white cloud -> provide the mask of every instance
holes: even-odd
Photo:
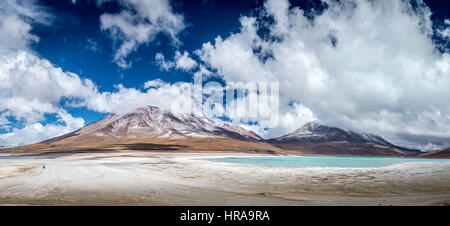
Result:
[[[13,128],[11,132],[2,134],[0,134],[0,146],[19,146],[37,142],[45,140],[51,138],[69,133],[77,129],[81,128],[84,124],[84,120],[81,118],[74,118],[69,114],[60,108],[56,114],[59,119],[63,124],[48,124],[44,125],[38,122],[34,123],[27,124],[22,128]]]
[[[102,49],[99,43],[93,39],[92,38],[88,38],[87,40],[86,38],[86,44],[85,48],[92,51],[93,52],[101,52],[102,50]]]
[[[46,24],[50,23],[50,16],[44,12],[41,8],[34,4],[35,0],[27,1],[4,0],[0,5],[0,54],[3,55],[13,51],[24,49],[30,44],[37,42],[39,39],[37,36],[30,33],[32,28],[29,22],[33,22]]]
[[[176,51],[175,54],[175,64],[177,69],[190,70],[197,66],[197,63],[190,57],[188,52],[186,51],[182,54],[178,51]]]
[[[85,107],[96,112],[113,113],[126,113],[143,106],[151,105],[176,112],[191,112],[192,107],[182,105],[191,103],[192,90],[192,83],[181,83],[170,84],[159,79],[148,81],[143,85],[144,90],[133,88],[127,88],[120,84],[116,86],[117,90],[113,92],[99,92],[94,83],[87,79],[82,79],[76,74],[64,71],[60,68],[53,66],[48,60],[40,58],[27,51],[20,51],[0,57],[0,128],[11,131],[0,135],[0,146],[15,146],[33,143],[64,134],[80,128],[85,124],[83,119],[73,117],[58,104],[65,97],[66,106],[79,107]],[[56,115],[59,120],[53,123],[43,124],[48,114]],[[12,117],[25,125],[21,128],[16,127],[7,118]]]
[[[38,57],[29,48],[30,44],[39,41],[38,37],[30,33],[31,29],[31,23],[50,24],[50,18],[41,7],[37,6],[34,1],[14,1],[6,0],[0,6],[0,115],[0,128],[8,132],[0,135],[0,146],[16,146],[35,142],[72,131],[83,126],[85,121],[81,118],[75,118],[59,106],[58,102],[64,97],[85,98],[96,93],[96,87],[90,80],[82,79],[76,74],[65,72],[60,68],[53,66],[48,60]],[[43,126],[40,122],[46,119],[45,114],[55,114],[58,120]],[[22,128],[17,127],[23,124]],[[9,120],[14,120],[14,123]]]
[[[443,24],[442,24],[440,28],[437,29],[437,35],[441,37],[444,41],[445,39],[447,43],[443,42],[445,43],[441,46],[444,51],[449,52],[450,52],[450,50],[448,46],[448,43],[450,39],[450,19],[445,19]]]
[[[16,52],[0,57],[0,111],[9,110],[18,119],[33,122],[42,119],[42,114],[55,111],[55,104],[63,97],[72,97],[85,98],[97,92],[94,84],[89,79],[82,79],[77,75],[69,72],[65,72],[60,68],[54,67],[47,59],[42,59],[27,51]]]
[[[171,69],[172,68],[181,69],[179,70],[189,71],[193,69],[197,66],[197,62],[190,57],[188,52],[186,50],[182,55],[180,51],[175,51],[174,61],[167,61],[162,53],[157,53],[155,56],[156,63],[160,66],[160,68],[167,71]]]
[[[199,70],[194,73],[194,77],[202,76],[201,77],[202,79],[206,79],[210,77],[214,76],[214,73],[207,69],[204,65],[200,65],[199,68]]]
[[[81,79],[78,75],[71,73],[62,71],[61,68],[54,67],[48,60],[40,58],[27,51],[20,51],[0,57],[0,111],[3,117],[0,117],[0,127],[13,130],[0,136],[0,145],[5,146],[14,146],[32,143],[70,132],[83,126],[85,121],[81,118],[74,118],[58,105],[62,97],[87,99],[97,94],[97,89],[91,81],[86,79]],[[56,114],[60,120],[56,122],[43,125],[39,122],[46,120],[46,114]],[[22,129],[13,126],[6,117],[11,117],[25,125]]]
[[[170,61],[166,61],[165,56],[161,53],[157,53],[155,56],[156,63],[159,65],[162,70],[168,71],[172,68],[174,67],[174,62]]]
[[[172,85],[159,80],[148,81],[144,86],[144,91],[133,88],[128,88],[118,85],[116,92],[99,92],[96,86],[91,80],[80,78],[77,74],[64,71],[60,68],[53,65],[47,60],[36,55],[29,47],[31,43],[40,41],[38,37],[30,33],[32,22],[49,24],[49,21],[41,19],[47,17],[44,12],[34,12],[39,9],[32,0],[24,3],[20,1],[7,1],[0,6],[0,54],[0,128],[8,131],[0,135],[0,146],[15,146],[28,144],[44,140],[70,132],[80,128],[84,125],[84,119],[73,117],[59,104],[63,99],[66,106],[80,107],[84,106],[97,112],[118,113],[130,111],[138,107],[148,105],[167,106],[168,100],[172,101],[181,98],[190,98],[190,84],[181,83]],[[183,25],[181,16],[175,15],[168,15],[170,8],[167,1],[137,1],[132,0],[120,2],[127,7],[138,7],[136,16],[127,10],[123,11],[120,15],[130,15],[130,20],[147,19],[155,23],[137,25],[159,32],[166,32],[176,41],[176,34]],[[121,21],[121,16],[105,14],[103,26],[112,32],[116,29],[125,35],[124,43],[116,56],[119,61],[128,55],[127,42],[135,43],[129,46],[132,50],[138,44],[152,40],[149,33],[142,35],[139,28],[128,27],[126,23],[132,21]],[[179,67],[187,68],[192,66],[187,53],[178,56]],[[48,114],[57,116],[57,121],[46,123]],[[95,43],[88,40],[90,45],[95,47]],[[151,8],[156,12],[145,11]],[[109,15],[115,21],[108,20]],[[183,99],[179,102],[187,102]],[[123,29],[132,29],[125,31]]]
[[[312,115],[326,124],[362,131],[378,133],[385,136],[398,144],[421,145],[429,142],[405,140],[406,135],[412,135],[443,138],[440,146],[450,145],[447,141],[450,136],[450,107],[447,103],[450,98],[450,94],[447,90],[450,85],[450,55],[439,53],[431,38],[432,31],[431,12],[420,0],[418,8],[413,9],[407,1],[396,0],[364,1],[327,1],[328,9],[311,21],[303,15],[303,11],[295,7],[289,9],[287,1],[268,0],[264,5],[266,13],[273,16],[274,22],[268,29],[272,38],[266,39],[258,36],[257,28],[264,23],[253,17],[241,17],[241,31],[226,38],[217,37],[214,43],[206,43],[196,52],[203,63],[214,69],[228,82],[243,81],[267,81],[280,83],[280,118],[292,123],[280,123],[279,127],[269,130],[266,136],[273,136],[292,131],[292,124],[295,120],[297,128],[305,121],[299,118],[293,119],[292,115],[298,115],[308,120]]]
[[[137,108],[144,106],[157,106],[166,110],[173,110],[179,112],[191,112],[191,107],[187,106],[188,109],[181,108],[184,106],[177,107],[178,104],[189,103],[192,101],[192,84],[182,82],[171,84],[165,82],[160,79],[149,81],[144,84],[145,91],[134,88],[127,88],[120,84],[116,86],[117,91],[113,92],[105,92],[99,93],[88,98],[78,106],[85,106],[89,109],[99,112],[112,113],[120,114],[129,112]]]
[[[101,29],[108,32],[115,42],[119,42],[119,46],[116,50],[114,57],[114,61],[120,68],[127,68],[131,66],[131,62],[127,62],[126,58],[131,52],[136,51],[141,44],[147,44],[153,41],[158,33],[163,33],[170,37],[174,45],[181,44],[177,36],[185,27],[184,23],[184,19],[181,15],[174,13],[168,0],[121,0],[117,2],[125,8],[122,11],[116,14],[104,13],[100,18],[100,23]],[[109,0],[97,1],[100,5]]]
[[[166,83],[160,79],[155,79],[157,80],[153,80],[145,82],[144,87],[144,89],[155,88],[159,88],[165,85]]]
[[[190,84],[183,83],[169,84],[160,80],[147,81],[144,85],[144,91],[134,88],[128,88],[118,85],[116,92],[99,92],[96,86],[91,80],[80,78],[77,74],[64,71],[47,60],[36,55],[29,47],[31,43],[40,41],[38,37],[30,33],[32,22],[49,24],[50,22],[42,19],[47,17],[44,12],[34,12],[38,9],[31,0],[24,3],[16,1],[7,1],[0,6],[0,54],[0,129],[8,131],[0,135],[0,146],[15,146],[33,143],[47,139],[73,131],[82,127],[85,121],[81,118],[73,117],[60,104],[63,99],[66,106],[80,107],[84,106],[95,111],[111,113],[122,113],[146,105],[156,105],[170,110],[169,101],[179,100],[182,104],[188,102],[190,98]],[[127,7],[140,7],[138,15],[129,16],[144,16],[152,21],[158,20],[158,23],[142,25],[145,27],[169,33],[175,40],[182,17],[174,15],[175,19],[168,17],[160,21],[161,12],[166,16],[170,8],[167,2],[156,2],[125,1],[121,2]],[[176,67],[185,69],[193,67],[187,52],[176,56]],[[151,12],[147,15],[142,15],[147,8],[158,5],[156,16]],[[146,42],[150,37],[137,35],[135,39],[136,43]],[[54,123],[47,121],[49,115],[55,115],[57,119]],[[185,109],[175,106],[175,111],[182,111]],[[125,35],[132,35],[133,31],[125,31]],[[109,28],[120,25],[112,23]],[[88,43],[95,46],[93,42],[88,40]],[[122,11],[126,14],[131,12]]]

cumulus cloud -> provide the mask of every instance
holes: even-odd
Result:
[[[157,106],[163,109],[181,113],[188,113],[192,112],[193,103],[192,94],[192,84],[190,83],[180,82],[173,84],[168,83],[158,79],[149,81],[144,84],[144,91],[136,88],[127,88],[120,84],[116,86],[116,91],[112,92],[101,92],[86,99],[77,106],[86,106],[87,108],[98,112],[122,114],[135,110],[137,108],[145,106]]]
[[[162,53],[158,53],[155,55],[155,59],[158,66],[159,65],[161,70],[169,71],[170,69],[174,67],[174,62],[170,61],[166,61],[165,57]]]
[[[158,79],[148,81],[143,84],[143,90],[136,88],[127,88],[120,84],[116,86],[116,90],[112,92],[100,92],[92,81],[88,79],[83,79],[73,73],[64,71],[60,68],[53,66],[49,61],[24,50],[0,57],[0,128],[10,131],[0,135],[0,146],[16,146],[33,143],[68,133],[84,126],[84,119],[72,117],[60,104],[62,99],[66,107],[84,107],[97,112],[123,114],[143,106],[158,106],[163,109],[181,113],[190,113],[194,103],[192,97],[192,84],[182,82],[171,84]],[[57,122],[44,124],[49,114],[54,115],[58,118]],[[10,118],[20,122],[25,125],[19,128],[11,122]]]
[[[175,51],[174,61],[167,61],[162,53],[157,53],[155,56],[156,63],[160,66],[160,68],[167,71],[173,68],[179,69],[181,70],[188,71],[193,69],[197,66],[197,62],[190,57],[188,51],[184,51],[183,55],[181,52],[177,51]]]
[[[177,69],[190,70],[197,66],[197,63],[190,57],[188,52],[186,51],[182,54],[178,51],[176,51],[175,54],[175,64]]]
[[[6,132],[0,135],[0,146],[16,146],[35,142],[72,131],[83,126],[85,121],[81,118],[75,118],[58,105],[62,97],[86,98],[90,95],[94,95],[97,91],[95,86],[90,80],[82,79],[76,74],[65,72],[60,68],[54,66],[47,60],[39,57],[29,48],[30,44],[39,41],[39,38],[31,33],[32,23],[51,24],[51,18],[41,7],[37,6],[35,1],[15,1],[5,0],[0,6],[0,106],[0,128]],[[54,114],[58,120],[53,123],[42,124],[48,114]]]
[[[174,45],[178,45],[181,43],[177,36],[185,27],[183,16],[174,13],[168,0],[119,0],[118,3],[125,8],[116,14],[104,13],[100,18],[100,25],[102,30],[108,32],[112,39],[119,44],[114,55],[114,61],[120,68],[127,68],[131,66],[131,62],[127,61],[126,58],[131,52],[136,51],[141,44],[147,44],[153,41],[159,33],[163,33],[169,37]],[[98,1],[99,5],[109,1],[107,0]]]
[[[144,89],[155,88],[159,88],[165,85],[166,84],[163,80],[159,79],[155,79],[155,80],[148,81],[144,83]]]
[[[280,85],[280,116],[289,122],[289,115],[301,115],[308,112],[304,118],[316,118],[327,124],[355,130],[377,133],[383,135],[397,143],[410,146],[427,145],[428,142],[405,138],[409,135],[434,137],[433,141],[441,140],[440,146],[449,146],[446,140],[450,135],[450,107],[447,103],[450,98],[450,94],[447,90],[450,85],[449,54],[438,52],[431,38],[432,31],[431,11],[419,0],[416,8],[412,7],[408,1],[393,1],[389,0],[371,1],[340,1],[326,0],[328,7],[322,14],[315,15],[313,19],[307,18],[302,10],[296,7],[289,7],[289,1],[267,0],[261,14],[265,17],[272,17],[274,22],[270,24],[258,17],[241,17],[241,31],[233,34],[225,39],[219,36],[213,43],[206,43],[196,52],[203,63],[216,70],[225,81],[278,81]],[[268,136],[276,136],[293,130],[292,124],[280,122],[279,127],[269,131]],[[268,31],[266,36],[259,35],[262,26]],[[296,119],[298,128],[304,120]]]
[[[65,72],[60,68],[53,66],[48,60],[40,58],[29,51],[23,50],[24,51],[14,52],[0,57],[0,112],[2,112],[0,119],[0,127],[7,129],[12,129],[12,131],[0,136],[0,145],[5,146],[14,146],[32,143],[55,136],[64,134],[84,126],[84,120],[81,118],[74,118],[58,105],[62,97],[87,99],[97,94],[97,89],[93,82],[87,79],[82,79],[77,75],[69,72]],[[42,125],[40,121],[45,121],[48,114],[55,114],[59,119],[54,123]],[[12,123],[8,119],[8,117],[23,124],[23,128],[12,127]]]
[[[96,88],[92,81],[85,79],[81,79],[78,75],[68,72],[64,72],[61,68],[55,67],[47,60],[38,57],[27,51],[16,52],[0,57],[0,111],[9,110],[18,120],[24,120],[31,123],[42,119],[44,113],[55,112],[55,104],[63,97],[76,97],[85,98],[96,93]]]
[[[30,44],[38,42],[39,38],[31,33],[32,23],[51,24],[50,16],[32,1],[13,1],[7,0],[0,7],[0,70],[0,129],[7,132],[0,134],[0,146],[17,146],[37,142],[67,133],[80,128],[85,124],[83,118],[72,117],[63,107],[84,107],[98,112],[113,113],[123,113],[145,105],[167,106],[167,100],[176,100],[182,98],[190,98],[189,87],[185,88],[186,84],[169,84],[159,80],[149,81],[143,85],[144,90],[133,88],[126,88],[118,84],[116,92],[100,92],[92,80],[82,78],[74,73],[64,71],[47,60],[37,55],[29,48]],[[131,32],[120,30],[121,26],[108,20],[108,16],[120,24],[121,17],[117,15],[104,15],[105,28],[112,32],[123,33],[124,49],[128,40],[137,44],[151,40],[151,32],[166,32],[176,41],[176,34],[182,25],[182,17],[174,15],[161,19],[161,14],[166,16],[171,12],[167,1],[120,1],[126,7],[138,7],[137,14],[133,14],[127,10],[121,12],[130,15],[131,20],[144,19],[155,23],[137,25],[153,31],[142,36],[138,36],[131,40],[135,30],[139,34],[139,28],[128,27],[124,24],[123,28],[130,28]],[[177,67],[184,68],[192,67],[187,54],[180,54],[176,56]],[[88,44],[97,50],[97,45],[89,39]],[[181,105],[175,105],[174,111],[183,111]],[[48,122],[49,115],[56,116],[56,121]],[[117,55],[119,60],[126,56],[126,50],[123,55]],[[151,8],[157,12],[145,12]],[[181,99],[181,104],[187,100]]]
[[[120,84],[116,86],[116,90],[112,92],[100,92],[92,81],[88,79],[83,79],[73,73],[64,71],[60,68],[53,66],[49,61],[24,50],[19,52],[14,52],[0,58],[0,129],[10,131],[0,135],[0,146],[18,146],[33,143],[68,133],[84,126],[84,119],[72,117],[60,104],[62,99],[66,107],[85,107],[96,112],[121,114],[129,112],[139,107],[150,105],[181,113],[190,113],[194,102],[192,98],[192,84],[182,82],[171,84],[159,79],[148,81],[143,85],[143,90],[136,88],[127,88]],[[48,115],[54,115],[59,119],[55,122],[45,123]],[[21,123],[23,127],[18,126],[10,121],[11,118]]]
[[[12,51],[16,51],[25,48],[30,44],[37,42],[39,39],[37,36],[30,33],[32,26],[29,24],[33,22],[35,23],[50,24],[50,16],[42,10],[42,8],[36,5],[34,0],[26,1],[4,0],[0,6],[0,54],[6,54]]]
[[[450,19],[445,19],[443,23],[444,24],[441,24],[440,28],[437,29],[437,33],[438,37],[443,38],[439,41],[443,41],[443,43],[441,43],[441,49],[442,49],[448,53],[449,52],[450,52],[448,45],[450,38]]]
[[[0,146],[19,146],[37,142],[72,132],[73,131],[80,128],[84,125],[84,120],[81,118],[75,118],[73,117],[63,109],[59,108],[61,109],[57,109],[55,113],[58,119],[61,124],[43,124],[39,122],[32,123],[28,123],[22,128],[13,128],[11,132],[0,134]]]

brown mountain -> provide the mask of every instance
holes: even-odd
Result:
[[[118,115],[112,114],[98,121],[92,123],[74,132],[38,143],[21,147],[1,150],[6,151],[42,152],[55,151],[61,152],[70,151],[115,150],[193,150],[237,150],[241,151],[274,152],[279,151],[279,148],[274,147],[264,142],[263,139],[253,132],[244,129],[240,127],[214,121],[191,114],[177,114],[162,110],[156,107],[144,107],[127,114]]]
[[[221,123],[192,114],[176,114],[153,107],[144,107],[127,114],[112,114],[71,133],[35,144],[15,148],[1,149],[2,152],[15,152],[37,153],[48,152],[79,152],[125,150],[133,150],[186,151],[193,150],[216,151],[232,151],[280,154],[344,155],[363,156],[397,156],[448,157],[448,149],[438,153],[431,153],[423,154],[419,151],[403,148],[392,144],[380,136],[369,134],[362,134],[333,127],[321,125],[317,122],[311,122],[290,133],[278,138],[265,140],[256,134],[243,128],[225,123]]]
[[[321,125],[316,121],[306,124],[297,130],[281,137],[267,140],[267,142],[277,147],[288,150],[296,150],[306,154],[329,155],[345,155],[368,156],[416,156],[420,154],[420,151],[403,148],[392,144],[380,136],[371,134],[362,134],[351,131],[346,131],[339,128]]]
[[[427,158],[450,158],[450,148],[447,148],[447,149],[431,152],[421,154],[420,157]]]

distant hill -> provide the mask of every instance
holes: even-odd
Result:
[[[424,153],[420,155],[421,157],[426,158],[450,158],[450,148],[448,148],[443,150],[432,152]]]
[[[293,132],[277,138],[267,140],[268,143],[280,148],[290,150],[297,150],[306,154],[331,155],[346,155],[369,156],[416,156],[420,154],[420,151],[403,148],[392,144],[382,137],[377,135],[364,133],[362,134],[351,131],[346,131],[342,129],[334,127],[330,127],[319,124],[319,122],[315,121],[306,124]]]

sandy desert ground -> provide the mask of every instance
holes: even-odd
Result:
[[[159,152],[116,151],[109,153],[50,154],[21,157],[5,155],[0,156],[0,205],[450,205],[450,163],[404,163],[375,168],[274,167],[213,162],[198,158],[230,155],[230,153],[181,153]],[[232,155],[249,155],[235,153]]]

